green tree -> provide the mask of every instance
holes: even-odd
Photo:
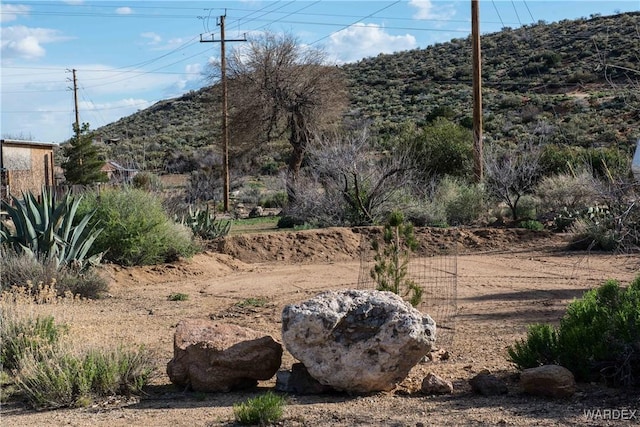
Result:
[[[71,139],[68,144],[63,147],[63,153],[67,160],[62,165],[67,182],[74,184],[86,185],[98,182],[107,182],[108,178],[105,172],[101,171],[102,166],[106,163],[100,157],[100,152],[98,148],[92,144],[92,136],[89,131],[89,124],[84,122],[80,128],[74,124],[74,130],[75,134]]]

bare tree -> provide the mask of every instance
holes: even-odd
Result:
[[[376,224],[389,212],[394,208],[393,197],[402,189],[408,188],[412,180],[409,173],[413,171],[409,156],[403,154],[402,150],[397,150],[393,153],[380,153],[373,150],[370,136],[367,130],[359,130],[345,134],[338,134],[318,139],[309,149],[309,183],[318,185],[305,187],[304,191],[299,190],[300,196],[291,209],[304,204],[305,210],[324,215],[329,211],[334,219],[333,225],[344,223],[354,225]],[[310,209],[313,205],[318,207]]]
[[[485,151],[485,183],[487,191],[499,200],[505,202],[511,211],[513,220],[518,220],[518,204],[522,196],[533,192],[541,173],[540,157],[542,152],[538,146],[528,143],[521,147],[502,148],[495,145],[489,146]]]
[[[301,46],[293,36],[268,33],[249,40],[248,45],[241,46],[232,51],[227,61],[229,82],[230,126],[231,143],[236,146],[254,146],[280,139],[287,138],[292,150],[288,163],[287,188],[289,200],[295,199],[295,183],[298,178],[305,154],[313,135],[340,119],[347,103],[344,79],[339,68],[325,64],[325,54],[320,50]]]

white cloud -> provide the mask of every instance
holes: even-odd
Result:
[[[326,50],[331,58],[339,63],[346,62],[351,62],[366,57],[375,56],[381,53],[391,53],[411,49],[417,47],[417,42],[414,36],[409,34],[401,35],[392,35],[386,32],[383,27],[376,24],[370,24],[358,23],[331,35]]]
[[[27,15],[30,10],[30,7],[24,5],[6,4],[0,4],[0,22],[9,22],[18,19],[18,16],[23,16]]]
[[[116,14],[123,15],[128,15],[133,14],[133,10],[129,7],[120,7],[115,10]]]
[[[427,19],[431,17],[432,13],[433,5],[431,0],[410,0],[409,5],[417,9],[416,13],[413,16],[414,19]]]
[[[436,7],[433,1],[429,0],[410,0],[409,5],[417,9],[413,16],[414,19],[423,20],[431,19],[444,20],[452,18],[455,14],[455,10],[451,4],[446,4]]]
[[[185,66],[185,73],[187,73],[187,79],[191,80],[198,79],[200,78],[203,70],[203,65],[200,63],[196,63],[192,64],[189,64]]]
[[[42,28],[31,28],[24,26],[12,26],[1,28],[1,51],[3,60],[17,57],[27,59],[32,59],[42,57],[46,54],[43,44],[67,40],[70,38],[62,36],[58,30]]]
[[[162,42],[162,37],[156,33],[152,32],[144,32],[146,33],[141,33],[140,36],[145,39],[149,39],[147,44],[152,45],[156,45]]]

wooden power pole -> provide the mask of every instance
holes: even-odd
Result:
[[[472,52],[473,62],[473,120],[474,166],[474,177],[476,182],[481,182],[483,178],[483,151],[482,110],[482,96],[481,73],[481,47],[479,29],[479,0],[472,0],[471,4],[472,18]]]
[[[75,119],[76,133],[79,134],[80,130],[79,114],[78,103],[78,97],[77,92],[78,94],[77,86],[76,69],[72,69],[73,83],[74,101],[75,115]]]
[[[242,39],[225,39],[225,23],[226,13],[219,17],[218,24],[220,27],[220,40],[215,40],[212,35],[211,40],[204,40],[201,34],[201,42],[219,42],[221,47],[221,75],[222,97],[222,120],[223,164],[223,204],[225,213],[229,211],[230,176],[229,171],[229,143],[228,120],[228,98],[226,72],[226,61],[225,42],[235,42],[246,41],[246,36]]]

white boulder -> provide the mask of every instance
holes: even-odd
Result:
[[[288,305],[282,311],[282,337],[286,349],[306,367],[310,375],[321,383],[337,390],[358,393],[392,390],[407,376],[409,372],[430,350],[435,341],[436,325],[430,317],[421,313],[392,292],[354,290],[324,292],[309,300],[298,305]]]

